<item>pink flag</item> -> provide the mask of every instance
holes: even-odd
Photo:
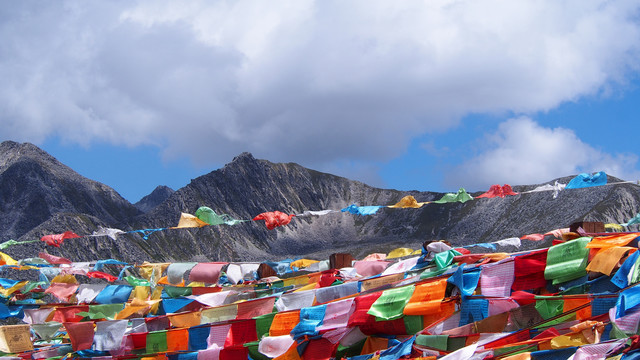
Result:
[[[384,261],[356,261],[354,264],[354,268],[356,269],[357,273],[364,277],[373,276],[382,273],[386,269],[390,262]]]
[[[51,264],[72,264],[72,261],[69,260],[65,258],[52,255],[47,253],[41,252],[38,255],[40,258],[45,260]]]
[[[194,282],[201,282],[213,284],[217,283],[221,270],[227,263],[225,262],[213,262],[211,263],[199,263],[194,266],[190,271],[189,277],[189,281]]]
[[[507,259],[506,261],[493,264],[486,265],[482,267],[480,280],[481,284],[481,291],[483,296],[502,297],[509,297],[511,294],[511,290],[514,280],[514,259]]]
[[[79,285],[79,284],[75,283],[71,284],[65,283],[56,283],[51,284],[45,291],[45,292],[53,295],[57,298],[63,301],[68,302],[71,296],[74,295]]]

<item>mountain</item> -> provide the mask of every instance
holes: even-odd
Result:
[[[155,188],[151,193],[143,197],[141,200],[134,204],[137,209],[144,213],[148,212],[164,201],[176,191],[169,187],[162,185]]]
[[[77,173],[34,145],[27,143],[22,144],[10,141],[0,143],[0,239],[19,238],[56,214],[63,213],[73,213],[93,216],[108,224],[115,226],[139,214],[137,209],[110,187],[82,176]]]
[[[234,259],[239,260],[280,259],[305,255],[325,259],[331,252],[344,251],[360,257],[375,251],[386,252],[396,247],[404,246],[418,248],[424,240],[446,239],[457,245],[487,242],[565,227],[576,221],[625,222],[637,213],[640,202],[640,188],[632,183],[562,191],[555,200],[550,192],[538,192],[503,198],[481,199],[464,203],[430,204],[418,209],[400,209],[382,208],[374,216],[360,216],[338,212],[322,216],[294,218],[289,225],[268,231],[261,221],[230,226],[225,225],[157,232],[152,237],[162,258],[183,259]],[[293,163],[284,164],[255,159],[251,154],[244,153],[222,168],[195,179],[150,212],[138,217],[132,224],[136,228],[146,227],[153,228],[169,224],[177,224],[180,212],[194,214],[198,207],[206,206],[237,219],[251,219],[259,213],[276,210],[292,214],[301,214],[304,210],[343,209],[351,204],[366,205],[390,205],[411,194],[420,202],[440,199],[443,193],[392,190],[375,188],[356,181],[308,169]],[[515,191],[527,191],[543,184],[514,186]],[[567,183],[573,176],[551,180]],[[528,243],[529,247],[543,244]],[[611,176],[609,181],[620,181]]]
[[[104,236],[67,240],[61,248],[45,247],[43,243],[12,246],[5,251],[15,258],[31,257],[44,250],[54,255],[68,257],[76,261],[114,258],[130,262],[153,261],[241,261],[274,260],[296,257],[326,259],[332,252],[349,252],[358,258],[372,252],[386,252],[397,247],[419,248],[424,240],[447,239],[455,245],[465,245],[548,231],[579,221],[625,222],[638,212],[640,201],[640,188],[632,183],[561,191],[556,199],[550,192],[537,192],[502,198],[480,199],[463,203],[428,204],[418,209],[395,209],[383,207],[373,216],[363,216],[339,212],[349,205],[391,205],[410,194],[420,202],[440,199],[443,194],[434,192],[403,191],[375,188],[360,182],[306,168],[293,163],[277,163],[256,159],[249,153],[240,154],[224,167],[194,179],[186,186],[174,192],[157,205],[152,201],[144,214],[107,186],[82,177],[32,144],[4,143],[0,146],[0,180],[2,199],[2,226],[2,241],[15,237],[22,241],[36,239],[45,234],[71,230],[82,235],[90,234],[100,227],[118,228],[126,231],[164,228],[158,232],[148,231],[146,240],[138,233],[119,235],[114,239]],[[338,210],[323,216],[296,216],[288,225],[267,231],[263,221],[248,221],[232,226],[224,225],[185,229],[169,229],[177,225],[182,212],[194,214],[201,205],[209,207],[219,214],[227,214],[235,219],[249,220],[261,213],[275,210],[298,215],[307,210]],[[528,191],[542,184],[513,186],[515,191]],[[573,176],[548,181],[568,182]],[[546,245],[533,242],[524,242],[531,247]],[[29,218],[40,209],[37,220]],[[5,206],[5,197],[12,202]]]

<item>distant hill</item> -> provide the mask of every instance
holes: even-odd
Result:
[[[47,252],[77,261],[113,258],[129,261],[248,261],[302,257],[325,259],[332,252],[349,252],[358,257],[373,252],[386,252],[400,246],[418,248],[423,241],[431,239],[446,239],[457,245],[492,241],[565,227],[577,220],[624,223],[640,210],[640,188],[633,183],[562,191],[555,200],[549,191],[490,199],[480,199],[464,203],[428,204],[418,209],[399,209],[383,208],[374,215],[362,216],[338,212],[325,215],[294,218],[289,225],[268,231],[262,221],[188,229],[169,229],[151,234],[146,241],[137,234],[120,235],[115,241],[105,236],[69,240],[60,248],[46,248]],[[187,185],[171,194],[165,191],[161,203],[150,201],[147,208],[136,208],[107,186],[82,177],[33,145],[4,142],[0,147],[0,161],[2,242],[12,238],[27,240],[46,234],[72,230],[81,235],[90,234],[100,226],[127,230],[164,228],[177,225],[181,212],[194,214],[200,206],[208,206],[219,214],[225,213],[237,219],[251,219],[259,213],[278,210],[286,213],[299,214],[306,210],[341,209],[351,204],[366,205],[390,205],[411,194],[419,201],[433,201],[442,197],[442,193],[381,189],[341,177],[309,169],[293,163],[275,163],[256,159],[249,153],[240,154],[224,167],[194,179]],[[32,246],[15,245],[5,251],[16,258],[35,256],[45,248],[43,243]],[[530,190],[542,184],[513,186],[516,191]],[[568,182],[573,176],[548,181]],[[6,196],[14,206],[5,206]]]

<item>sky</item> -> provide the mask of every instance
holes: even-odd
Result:
[[[273,162],[294,162],[309,168],[351,178],[377,187],[407,190],[454,192],[462,186],[470,191],[487,190],[491,184],[538,184],[563,176],[602,171],[625,180],[640,180],[637,138],[640,127],[640,1],[619,0],[543,1],[444,0],[414,1],[162,1],[24,1],[0,3],[0,139],[34,143],[82,175],[109,185],[133,203],[163,184],[179,190],[192,179],[218,169],[244,151]]]

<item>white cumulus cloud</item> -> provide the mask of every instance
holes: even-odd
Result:
[[[157,145],[169,159],[186,156],[201,165],[225,162],[244,150],[275,161],[293,161],[315,168],[328,168],[353,161],[387,161],[403,153],[412,136],[454,128],[464,114],[507,111],[525,113],[546,110],[587,95],[601,94],[638,71],[640,64],[640,28],[637,1],[505,1],[490,0],[386,1],[379,0],[347,2],[299,0],[262,2],[252,1],[90,1],[51,2],[22,1],[0,6],[0,138],[39,143],[53,136],[65,141],[86,144],[99,141],[128,146]]]

